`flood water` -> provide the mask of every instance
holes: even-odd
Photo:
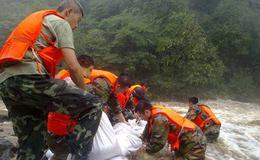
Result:
[[[202,102],[210,106],[216,115],[222,123],[221,133],[217,143],[207,145],[207,152],[206,154],[207,160],[260,160],[260,105],[255,104],[251,103],[245,103],[229,100],[213,100],[211,101]],[[171,107],[176,111],[184,115],[188,109],[187,104],[174,102],[160,102],[160,104]]]

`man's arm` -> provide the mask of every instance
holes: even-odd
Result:
[[[185,118],[190,119],[188,120],[194,121],[197,117],[200,112],[200,111],[199,107],[195,106],[191,106],[190,108],[189,106],[189,109],[185,116]]]
[[[159,115],[154,118],[154,122],[153,123],[151,136],[149,137],[147,145],[145,149],[147,153],[155,153],[159,151],[164,147],[168,140],[169,124],[168,119],[165,117],[161,115]]]
[[[111,87],[108,83],[104,78],[97,78],[92,84],[93,87],[95,91],[95,94],[99,96],[103,101],[103,102],[107,102],[107,103],[111,109],[115,114],[116,119],[120,122],[127,123],[127,122],[124,117],[121,111],[121,109],[116,97],[115,96],[113,93],[111,93],[112,88]]]
[[[72,80],[79,88],[84,89],[85,89],[84,78],[84,73],[81,68],[79,62],[78,64],[77,58],[73,49],[67,48],[63,48],[61,49],[64,56],[64,61],[67,66],[70,73],[71,78]]]

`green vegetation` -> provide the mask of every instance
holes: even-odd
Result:
[[[94,57],[99,67],[105,68],[118,73],[126,71],[137,81],[147,80],[151,86],[151,90],[155,97],[167,97],[186,98],[187,96],[194,95],[205,97],[222,96],[245,100],[259,95],[260,85],[260,4],[257,0],[144,0],[81,0],[87,15],[83,20],[79,28],[75,34],[76,49],[79,54],[88,54]],[[2,43],[13,27],[24,17],[31,12],[37,10],[44,8],[55,7],[61,0],[0,0],[0,42]]]

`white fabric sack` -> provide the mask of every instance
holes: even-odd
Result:
[[[142,145],[142,140],[138,137],[140,137],[143,131],[144,127],[143,126],[139,126],[133,119],[133,121],[129,121],[129,122],[131,126],[128,125],[124,123],[118,123],[113,127],[116,134],[117,138],[120,143],[119,144],[123,153],[124,156],[126,156],[133,152],[137,151]]]
[[[137,123],[135,119],[132,120],[128,120],[128,121],[132,127],[133,131],[134,129],[135,131],[138,135],[140,137],[143,133],[144,130],[147,123],[146,121],[142,120],[141,120],[138,122]]]
[[[122,156],[122,152],[118,142],[113,128],[107,116],[103,111],[102,114],[99,127],[98,126],[97,132],[93,140],[93,144],[91,153],[89,155],[89,159],[92,160],[104,160],[111,159],[112,157],[116,157],[115,158],[114,160],[125,160],[125,158],[126,157]],[[51,160],[53,154],[49,149],[46,154],[46,157],[49,159],[47,160]]]
[[[103,111],[99,127],[93,141],[93,144],[91,153],[89,155],[89,159],[92,160],[103,160],[122,155],[122,152],[117,139],[113,128],[106,114]]]

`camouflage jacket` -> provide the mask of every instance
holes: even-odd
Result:
[[[153,121],[151,133],[150,134],[148,133],[150,122],[149,124],[150,119],[148,122],[143,134],[142,138],[146,145],[145,149],[147,153],[155,153],[159,151],[164,148],[164,147],[168,142],[168,135],[169,131],[171,132],[175,132],[177,127],[174,124],[170,123],[168,119],[163,115],[158,115],[156,116],[155,116]],[[197,127],[193,130],[182,130],[180,136],[181,145],[180,148],[180,152],[185,152],[187,151],[195,145],[206,144],[206,143],[205,139],[202,139],[203,135],[203,133],[200,128]]]
[[[171,125],[166,117],[162,115],[157,115],[154,119],[153,121],[151,134],[149,134],[149,120],[148,122],[143,133],[142,139],[146,144],[146,152],[151,153],[155,153],[159,151],[164,147],[168,140],[168,133]],[[171,127],[173,127],[172,125]]]
[[[185,118],[190,119],[188,120],[194,121],[197,117],[200,113],[201,115],[201,110],[199,106],[197,105],[191,105],[193,106],[189,107],[188,111],[185,116]]]
[[[129,119],[133,119],[135,118],[134,114],[135,110],[135,105],[134,100],[135,98],[138,102],[139,101],[143,99],[148,99],[145,96],[145,92],[141,89],[140,88],[136,88],[132,94],[131,94],[129,99],[127,103],[126,102],[126,106],[125,109],[121,112],[125,115],[124,116],[127,120]]]
[[[86,90],[91,93],[99,96],[104,104],[106,104],[103,106],[107,106],[110,113],[111,111],[112,113],[113,114],[117,114],[121,112],[121,108],[118,102],[116,97],[112,92],[112,86],[105,80],[107,79],[101,78],[96,78],[91,84],[87,85]]]
[[[200,114],[203,119],[204,120],[208,119],[208,115],[203,112],[202,112],[201,108],[197,105],[191,105],[193,106],[189,107],[189,109],[185,116],[185,118],[190,119],[188,120],[193,121],[194,121]],[[205,129],[211,126],[215,125],[215,123],[211,120],[209,121],[208,121],[205,127]]]

